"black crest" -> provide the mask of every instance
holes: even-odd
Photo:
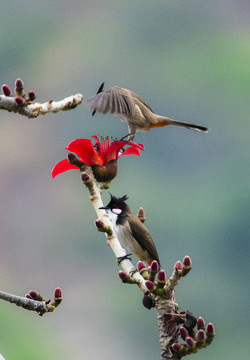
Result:
[[[107,206],[112,209],[113,208],[117,207],[123,210],[124,209],[128,206],[127,205],[125,201],[129,198],[127,197],[129,196],[125,195],[124,196],[120,198],[113,196],[110,192],[111,199],[108,205]]]

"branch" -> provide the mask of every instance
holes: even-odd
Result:
[[[44,313],[51,312],[53,312],[56,307],[61,303],[62,299],[62,293],[60,288],[56,288],[54,292],[54,301],[51,303],[50,299],[46,301],[37,291],[32,290],[24,297],[19,296],[1,291],[0,292],[0,299],[10,302],[22,307],[27,310],[34,311],[38,313],[41,317]]]
[[[105,233],[107,240],[107,245],[110,246],[115,255],[117,260],[118,260],[126,255],[126,251],[122,247],[113,230],[112,225],[107,214],[98,209],[103,206],[103,204],[101,196],[102,192],[102,184],[99,183],[99,187],[93,175],[91,167],[85,165],[81,168],[82,172],[82,179],[84,184],[88,190],[90,195],[90,200],[96,212],[98,219],[95,223],[98,231]],[[144,293],[148,291],[145,285],[145,279],[141,276],[139,272],[135,272],[133,276],[133,280]],[[120,264],[124,271],[129,274],[134,272],[135,268],[129,259],[124,259]]]
[[[2,85],[2,91],[3,93],[0,97],[0,109],[7,110],[10,112],[12,112],[32,118],[49,113],[56,113],[60,111],[65,111],[73,109],[83,102],[83,98],[82,94],[78,94],[70,96],[60,101],[56,101],[50,100],[42,104],[37,102],[33,103],[36,97],[34,92],[31,90],[26,98],[24,91],[23,92],[24,86],[22,80],[18,78],[15,83],[15,95],[13,96],[10,89],[6,84]]]

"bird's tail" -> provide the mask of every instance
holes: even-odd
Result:
[[[151,127],[162,127],[166,126],[171,125],[182,127],[195,130],[202,132],[208,132],[209,130],[209,128],[202,126],[188,123],[174,120],[170,118],[161,116],[157,116],[157,118],[154,124],[151,124]]]

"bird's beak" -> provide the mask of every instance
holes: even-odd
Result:
[[[109,208],[106,206],[101,206],[103,207],[99,207],[99,209],[107,210]]]

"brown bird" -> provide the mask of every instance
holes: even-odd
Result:
[[[114,231],[121,245],[122,246],[137,256],[140,260],[145,261],[150,265],[154,259],[160,264],[158,253],[156,249],[155,245],[149,231],[146,227],[131,210],[125,201],[129,198],[126,195],[120,198],[117,198],[111,194],[111,199],[108,205],[100,207],[99,209],[103,209],[107,211],[110,221],[112,222]],[[129,256],[127,255],[119,259],[119,263],[120,262]]]
[[[128,123],[129,135],[129,141],[133,140],[137,131],[148,131],[153,128],[171,125],[197,130],[203,132],[208,132],[209,129],[203,126],[183,122],[174,120],[168,117],[162,116],[155,114],[149,105],[141,99],[141,97],[135,93],[127,89],[116,86],[103,91],[104,83],[102,83],[96,95],[91,97],[86,100],[86,103],[92,111],[92,116],[97,112],[105,114],[109,112],[119,117],[121,121],[124,121]]]

